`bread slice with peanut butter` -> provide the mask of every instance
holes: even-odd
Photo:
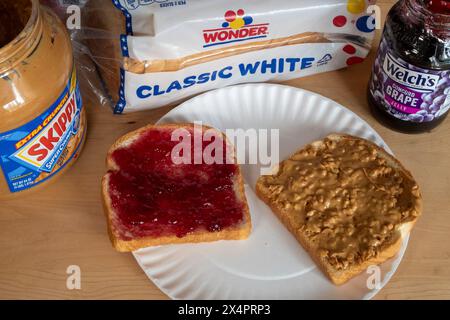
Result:
[[[410,173],[403,167],[401,163],[383,149],[365,139],[341,134],[332,134],[320,141],[314,142],[301,149],[280,164],[276,174],[260,177],[256,186],[257,194],[273,211],[307,251],[323,271],[336,284],[342,284],[365,270],[371,265],[379,264],[394,256],[399,251],[403,239],[410,231],[422,211],[422,199],[418,185]]]

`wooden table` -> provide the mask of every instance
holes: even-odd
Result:
[[[150,282],[134,260],[131,254],[121,254],[113,250],[107,236],[100,195],[100,180],[105,171],[104,164],[106,151],[116,138],[129,131],[158,120],[171,107],[135,114],[114,117],[108,109],[87,101],[89,132],[84,150],[79,160],[67,174],[46,189],[19,199],[0,202],[0,298],[87,299],[166,299],[165,295]],[[383,127],[370,115],[366,100],[366,88],[374,55],[373,51],[368,59],[362,64],[343,70],[286,82],[290,85],[307,89],[329,97],[354,111],[374,127],[382,136],[405,166],[411,170],[422,188],[425,206],[424,213],[411,236],[406,253],[398,270],[386,287],[377,295],[377,299],[450,299],[450,200],[448,196],[450,188],[450,118],[432,133],[417,135],[399,134]],[[69,265],[78,265],[81,269],[81,290],[67,290],[66,285],[66,270]],[[394,1],[379,1],[384,16]]]

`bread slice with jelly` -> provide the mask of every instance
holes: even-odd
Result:
[[[236,161],[233,147],[223,133],[209,127],[190,124],[166,124],[164,125],[150,125],[125,135],[117,140],[110,149],[107,156],[107,165],[108,173],[102,178],[102,192],[105,212],[107,217],[109,235],[113,245],[118,251],[125,252],[145,247],[169,244],[207,242],[219,240],[236,240],[248,238],[251,230],[251,220],[244,190],[244,183],[240,168]],[[209,139],[201,139],[207,131],[209,135]]]
[[[267,204],[299,242],[328,277],[336,284],[342,284],[365,270],[370,266],[379,264],[394,256],[400,249],[402,242],[413,226],[422,210],[422,200],[418,185],[410,173],[403,167],[401,163],[383,149],[365,139],[341,134],[331,134],[324,139],[307,145],[280,164],[277,172],[272,175],[259,177],[256,187],[257,195]]]

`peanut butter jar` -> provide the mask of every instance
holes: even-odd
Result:
[[[62,174],[79,156],[86,134],[86,119],[74,65],[70,39],[64,25],[50,10],[40,6],[38,0],[1,0],[0,5],[0,170],[0,198],[6,198],[13,195],[22,195],[25,191],[43,186]]]

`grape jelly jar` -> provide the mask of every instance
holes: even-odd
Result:
[[[397,2],[388,14],[382,38],[372,72],[368,93],[369,104],[373,113],[379,121],[396,130],[406,132],[421,132],[430,130],[442,122],[447,115],[450,108],[450,0],[402,0]]]

